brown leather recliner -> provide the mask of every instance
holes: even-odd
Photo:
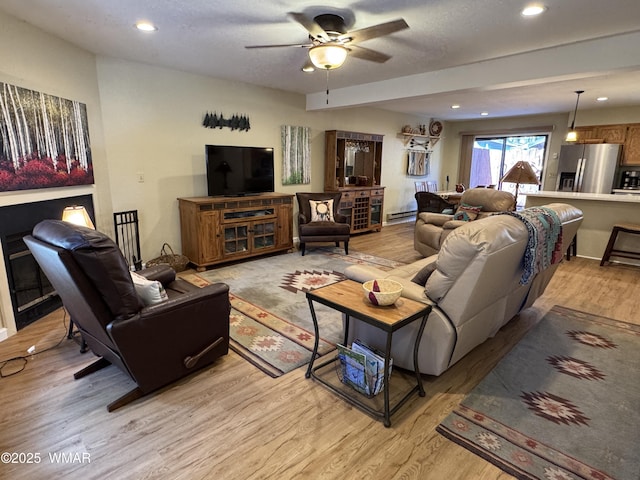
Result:
[[[348,246],[350,235],[350,226],[347,222],[347,217],[339,213],[339,206],[342,194],[338,192],[310,193],[299,193],[296,193],[299,208],[298,221],[298,232],[301,254],[305,255],[305,245],[309,242],[335,242],[336,247],[339,246],[339,242],[344,242],[345,254],[348,254]],[[312,221],[312,214],[310,200],[319,201],[324,201],[333,200],[333,221]]]
[[[149,279],[161,281],[169,299],[146,307],[136,291],[126,262],[118,247],[109,237],[98,231],[57,220],[44,220],[35,226],[32,234],[23,238],[43,271],[55,289],[88,346],[100,359],[75,374],[76,380],[111,364],[116,365],[131,377],[137,385],[135,389],[109,404],[107,408],[111,411],[214,362],[217,358],[228,353],[230,304],[227,284],[219,283],[200,288],[176,278],[174,269],[164,265],[137,272]]]

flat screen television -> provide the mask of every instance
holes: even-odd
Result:
[[[236,146],[206,145],[206,157],[208,196],[237,196],[254,195],[274,191],[274,157],[273,148]]]

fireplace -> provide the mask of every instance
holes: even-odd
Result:
[[[63,305],[48,280],[42,272],[22,239],[26,235],[30,234],[36,224],[45,219],[60,219],[64,208],[71,205],[80,205],[85,207],[91,218],[95,220],[92,195],[78,196],[0,207],[0,237],[17,331]]]

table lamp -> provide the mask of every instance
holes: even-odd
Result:
[[[62,220],[71,223],[78,225],[87,227],[92,229],[96,229],[90,218],[84,206],[67,206],[63,211],[62,216]]]
[[[530,164],[525,161],[519,161],[514,165],[512,166],[502,178],[501,182],[516,183],[515,199],[514,210],[517,203],[518,190],[520,184],[532,184],[539,185],[540,183],[536,174]]]

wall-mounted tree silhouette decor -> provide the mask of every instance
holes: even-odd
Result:
[[[206,112],[202,125],[206,128],[220,128],[227,127],[232,129],[230,130],[248,131],[250,128],[250,122],[248,116],[234,114],[231,118],[225,119],[222,113],[219,116],[216,112],[212,113]]]
[[[94,184],[86,104],[70,100],[0,82],[0,191],[6,191]]]

